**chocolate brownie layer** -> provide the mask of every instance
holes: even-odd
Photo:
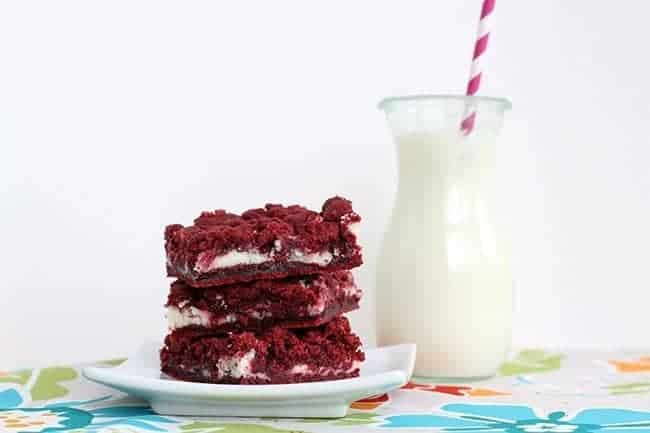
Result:
[[[223,210],[201,213],[192,226],[168,225],[165,231],[165,243],[168,275],[180,278],[193,287],[206,287],[264,279],[272,279],[295,275],[306,275],[354,268],[362,264],[361,248],[357,242],[357,229],[361,218],[352,209],[351,202],[339,197],[334,197],[325,202],[320,213],[296,205],[285,207],[281,205],[267,204],[264,208],[248,210],[241,215],[230,214]]]
[[[172,284],[167,304],[167,316],[170,330],[191,326],[204,327],[223,332],[241,330],[258,330],[272,326],[293,327],[314,327],[326,322],[341,314],[358,308],[362,292],[356,287],[352,274],[348,271],[338,271],[333,273],[273,280],[265,280],[206,288],[194,288],[178,280]]]
[[[194,328],[185,328],[174,331],[167,336],[160,357],[163,372],[177,379],[199,382],[240,384],[271,384],[333,380],[358,376],[360,363],[364,360],[360,339],[351,332],[347,318],[339,317],[317,328],[291,329],[273,327],[256,334],[251,332],[234,333],[223,336],[215,336],[206,329]]]

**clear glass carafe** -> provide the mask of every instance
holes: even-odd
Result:
[[[416,96],[385,99],[379,106],[384,110],[397,147],[399,178],[398,191],[391,221],[385,235],[378,267],[377,298],[378,341],[380,345],[413,342],[417,344],[416,375],[439,378],[470,379],[492,376],[507,354],[511,338],[512,282],[507,237],[494,225],[497,212],[495,150],[505,111],[511,107],[506,99],[457,96]],[[476,123],[470,134],[464,134],[460,129],[461,119],[472,110],[476,110]]]

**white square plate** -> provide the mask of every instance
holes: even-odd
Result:
[[[155,412],[164,415],[279,417],[322,418],[345,416],[350,404],[356,400],[390,391],[406,384],[412,373],[415,360],[415,345],[405,344],[366,350],[366,360],[363,364],[358,378],[319,382],[278,385],[223,385],[180,381],[161,376],[159,357],[159,343],[148,343],[134,356],[130,357],[125,363],[115,368],[87,367],[82,370],[86,378],[148,401]]]

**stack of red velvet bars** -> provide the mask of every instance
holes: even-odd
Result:
[[[320,213],[298,206],[267,205],[263,208],[249,210],[238,216],[221,210],[201,213],[192,226],[170,225],[165,230],[168,275],[178,279],[172,283],[167,305],[170,332],[161,351],[162,372],[178,379],[203,382],[250,384],[284,383],[339,379],[357,376],[364,357],[359,339],[350,329],[348,321],[342,314],[358,308],[361,295],[349,270],[362,264],[361,249],[357,242],[357,230],[360,220],[348,200],[336,196],[325,202]]]

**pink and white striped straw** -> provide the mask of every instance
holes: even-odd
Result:
[[[487,48],[490,31],[489,21],[495,6],[495,0],[483,0],[482,8],[479,22],[476,43],[475,41],[469,80],[467,86],[466,95],[471,96],[475,95],[478,91],[480,86],[482,73],[481,62],[481,58]],[[472,104],[466,104],[465,110],[461,124],[461,129],[465,135],[470,134],[474,128],[476,116],[476,107]]]

